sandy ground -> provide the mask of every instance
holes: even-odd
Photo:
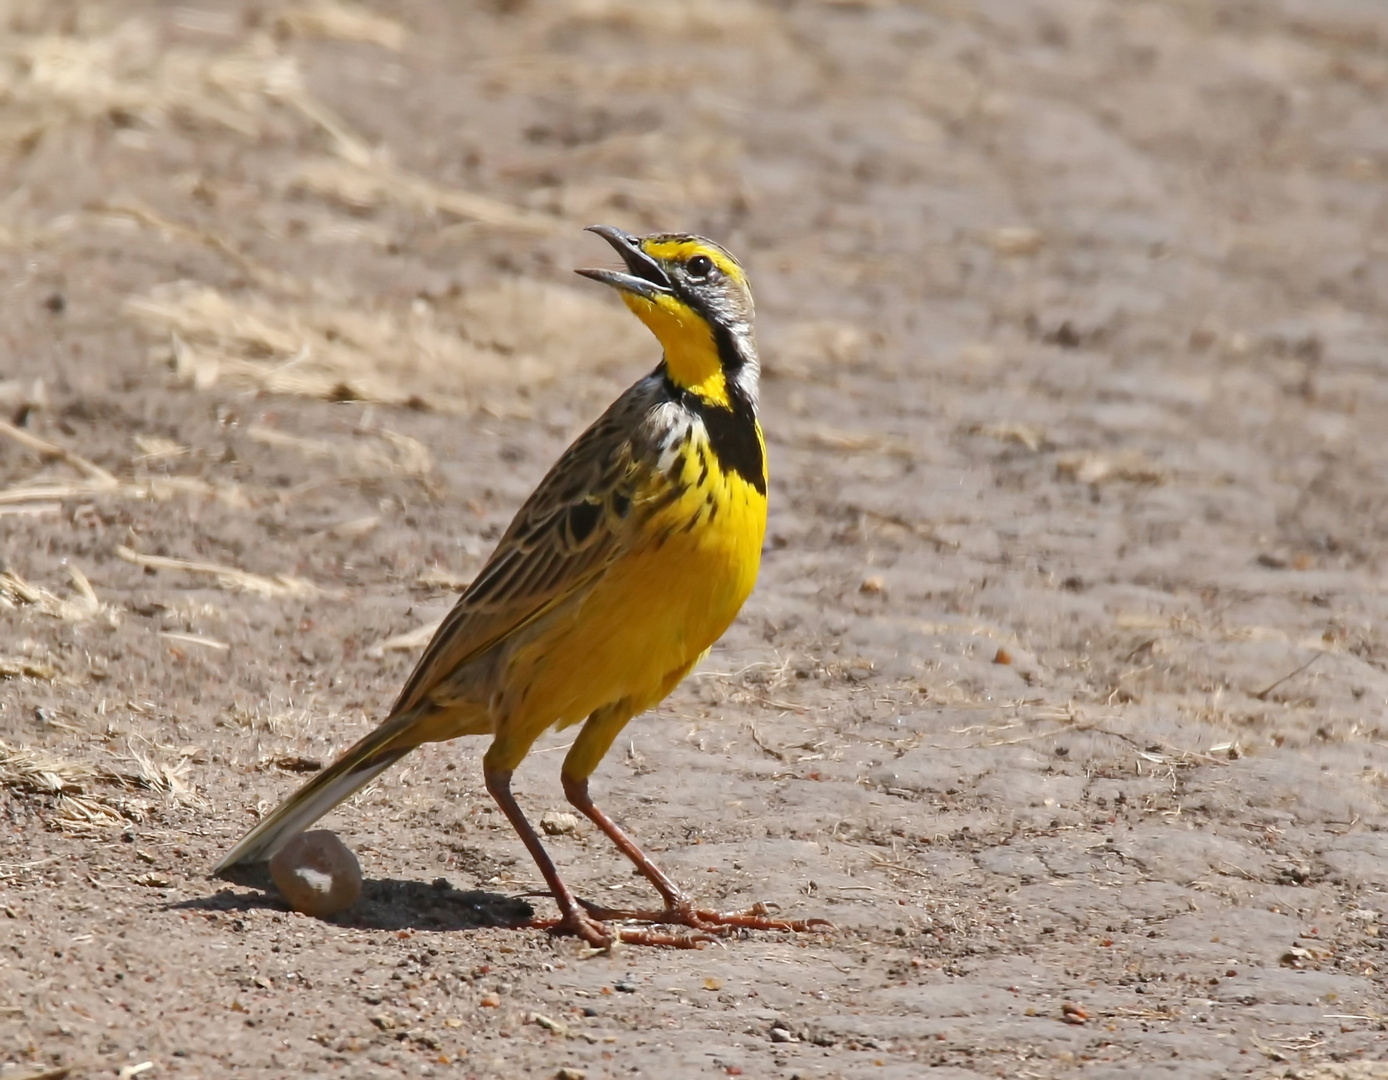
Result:
[[[0,1077],[456,1076],[1039,1077],[1382,1077],[1388,1051],[1382,930],[1388,905],[1388,592],[1388,258],[1388,8],[1376,0],[682,3],[666,0],[90,5],[0,4],[0,863]],[[575,942],[498,925],[549,906],[530,861],[481,788],[479,741],[426,748],[327,820],[361,856],[369,882],[360,908],[330,923],[289,913],[272,892],[208,879],[210,865],[265,810],[383,714],[414,658],[410,633],[440,616],[558,450],[657,355],[614,298],[569,270],[608,257],[591,224],[705,231],[745,258],[758,291],[774,500],[762,580],[741,618],[698,675],[630,729],[595,780],[601,800],[705,903],[832,919],[828,935],[749,934],[694,953],[632,948],[586,959]],[[649,898],[618,854],[586,827],[550,840],[562,869],[581,893],[614,902]],[[563,808],[552,737],[517,776],[532,815]]]

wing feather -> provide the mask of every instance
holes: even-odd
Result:
[[[641,416],[651,405],[651,380],[643,380],[621,397],[567,449],[518,512],[481,571],[461,595],[429,643],[392,708],[392,717],[415,707],[458,668],[496,646],[528,624],[587,591],[628,547],[637,530],[625,508],[631,506],[633,466],[642,449],[635,443],[642,429]],[[586,506],[595,505],[600,512],[594,516]]]

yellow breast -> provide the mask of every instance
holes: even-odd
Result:
[[[665,474],[636,500],[635,515],[644,499],[657,508],[643,521],[640,540],[612,566],[572,616],[573,632],[550,636],[533,674],[537,677],[526,711],[562,727],[581,721],[596,708],[628,697],[639,711],[656,704],[670,688],[670,677],[693,665],[727,629],[751,591],[757,577],[766,521],[766,497],[739,475],[721,470],[708,448],[697,428],[676,475]]]

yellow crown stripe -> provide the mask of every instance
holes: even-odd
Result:
[[[746,280],[741,267],[734,260],[719,248],[690,239],[656,240],[647,239],[642,245],[644,252],[657,260],[684,263],[695,256],[701,254],[709,258],[722,273],[741,284]]]

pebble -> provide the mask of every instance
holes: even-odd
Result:
[[[270,871],[275,884],[294,910],[318,918],[326,918],[350,908],[361,896],[362,876],[359,863],[353,852],[330,830],[314,830],[295,837],[270,860]]]
[[[554,836],[565,835],[576,835],[578,830],[578,820],[575,815],[564,812],[549,811],[543,814],[540,820],[542,830],[548,835]]]

